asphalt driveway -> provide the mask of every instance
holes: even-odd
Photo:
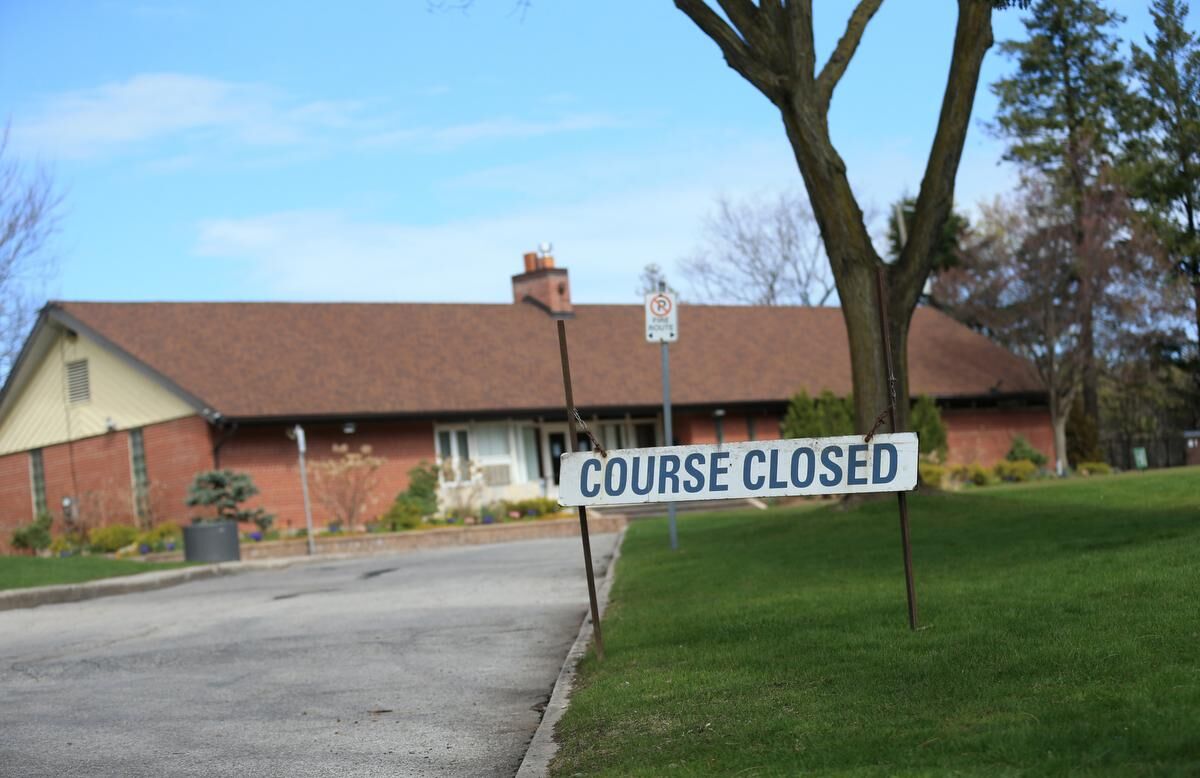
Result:
[[[515,774],[588,603],[579,539],[556,539],[426,551],[397,556],[334,562],[210,579],[163,590],[0,613],[0,775],[239,776],[486,776]],[[616,534],[592,537],[598,576],[606,569]]]

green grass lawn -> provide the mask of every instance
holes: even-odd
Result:
[[[556,733],[562,746],[553,766],[555,775],[787,775],[818,773],[869,775],[1200,774],[1200,467],[1102,478],[978,489],[959,494],[913,495],[910,501],[916,579],[923,630],[908,631],[896,505],[893,498],[842,512],[831,508],[710,514],[680,519],[680,552],[669,552],[665,523],[655,519],[630,526],[604,624],[607,660],[599,664],[590,653],[580,667],[580,684]]]
[[[179,567],[184,566],[184,562],[154,563],[114,559],[98,556],[76,556],[64,558],[45,558],[22,556],[0,556],[0,590],[82,582],[97,579]]]

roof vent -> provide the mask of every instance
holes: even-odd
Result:
[[[72,404],[84,402],[90,400],[90,387],[88,361],[84,359],[66,363],[68,401]]]

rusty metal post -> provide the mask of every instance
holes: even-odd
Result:
[[[893,433],[897,432],[896,419],[896,405],[897,397],[889,330],[884,266],[878,266],[877,271],[877,292],[882,341],[887,375],[889,400],[888,411],[890,428]],[[912,630],[918,629],[918,612],[913,569],[906,492],[897,492],[902,540],[909,623]]]
[[[578,510],[587,582],[588,586],[594,639],[598,659],[602,661],[604,657],[604,650],[590,545],[586,506],[579,506]],[[570,436],[565,450],[572,451],[576,449],[579,431],[573,394],[565,327],[565,322],[561,318],[557,322],[557,329],[560,351],[565,398],[566,412],[570,430]]]

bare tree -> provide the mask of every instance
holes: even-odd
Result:
[[[59,228],[59,212],[62,200],[44,168],[28,169],[10,157],[8,145],[9,130],[6,124],[0,139],[0,380],[7,376],[35,317],[38,305],[33,289],[45,281],[52,272],[54,264],[46,245]]]
[[[991,23],[993,9],[1024,0],[959,0],[956,30],[941,107],[905,247],[895,263],[883,265],[848,179],[846,165],[834,145],[827,119],[832,98],[882,0],[858,0],[849,16],[844,32],[823,66],[817,66],[812,0],[716,0],[720,13],[704,0],[674,0],[676,6],[719,48],[727,64],[765,96],[778,110],[820,230],[836,284],[848,335],[857,428],[864,432],[888,401],[874,279],[883,267],[888,283],[889,332],[895,360],[899,399],[896,429],[907,429],[908,399],[907,341],[909,322],[935,258],[935,246],[951,210],[954,186],[984,55],[993,42]]]
[[[1083,354],[1080,348],[1080,312],[1077,304],[1077,280],[1073,271],[1073,233],[1070,219],[1043,187],[1031,187],[1015,200],[982,206],[979,224],[972,229],[963,248],[961,264],[938,275],[932,293],[943,308],[1011,350],[1028,358],[1035,365],[1048,397],[1055,444],[1055,460],[1060,471],[1066,460],[1066,423],[1080,385]]]
[[[815,218],[805,198],[797,192],[786,192],[774,198],[758,197],[736,202],[724,197],[718,199],[715,211],[706,217],[703,227],[703,246],[681,262],[681,267],[697,299],[705,302],[762,305],[823,305],[835,291]]]
[[[331,514],[333,522],[346,532],[353,532],[380,498],[376,495],[379,479],[378,471],[386,462],[385,458],[372,455],[372,448],[368,445],[360,446],[359,451],[352,451],[347,444],[333,444],[332,451],[338,458],[322,460],[313,463],[314,489],[317,499]]]
[[[1115,344],[1152,325],[1156,280],[1164,276],[1161,259],[1142,233],[1123,192],[1106,175],[1084,190],[1080,203],[1069,202],[1047,178],[1029,178],[1012,200],[984,206],[979,224],[968,231],[957,266],[938,274],[932,292],[940,307],[1010,349],[1028,358],[1036,367],[1048,397],[1055,442],[1055,456],[1060,472],[1067,462],[1066,424],[1081,387],[1089,353],[1087,337],[1088,318],[1097,311],[1109,324],[1107,340]],[[1090,312],[1082,301],[1078,288],[1085,283],[1100,292]],[[1087,252],[1090,261],[1084,266],[1077,260],[1079,251]],[[1086,238],[1081,246],[1077,237],[1082,223]]]
[[[665,272],[656,262],[645,265],[639,277],[638,295],[642,296],[659,291],[664,285],[667,291],[677,294],[677,290],[667,282]]]

